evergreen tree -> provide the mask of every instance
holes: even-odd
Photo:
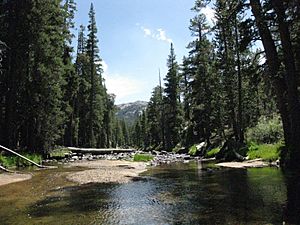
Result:
[[[211,54],[213,50],[212,46],[206,37],[206,33],[209,28],[206,22],[206,17],[201,13],[191,20],[191,24],[190,28],[192,32],[197,38],[195,41],[191,42],[189,46],[191,49],[190,54],[192,70],[193,70],[192,75],[193,78],[191,82],[191,103],[192,107],[191,114],[191,124],[194,136],[193,139],[193,143],[196,143],[205,140],[209,146],[210,142],[210,137],[214,129],[215,122],[214,119],[215,118],[213,108],[213,91],[215,90],[213,77],[212,70],[212,65],[209,63],[213,61],[213,55]]]
[[[24,135],[31,137],[27,141],[27,146],[33,150],[43,150],[48,151],[55,142],[61,136],[63,131],[60,127],[64,120],[64,116],[61,110],[62,106],[62,89],[64,69],[63,60],[65,37],[63,34],[64,20],[64,15],[59,1],[46,0],[42,3],[39,1],[33,1],[30,15],[29,24],[31,36],[29,46],[29,52],[30,58],[28,71],[32,71],[26,81],[27,86],[25,95],[27,100],[29,98],[28,106],[21,107],[28,109],[26,117],[30,119],[25,123],[26,129],[30,128],[29,133]],[[56,18],[54,21],[50,18]]]
[[[163,104],[164,102],[165,130],[165,149],[172,150],[177,144],[181,142],[181,138],[182,128],[183,117],[182,108],[180,100],[180,87],[179,83],[180,79],[178,71],[178,65],[176,61],[176,58],[173,46],[171,43],[170,54],[167,61],[168,71],[165,80],[166,81],[165,86]]]
[[[89,15],[90,19],[88,27],[87,51],[87,55],[89,58],[89,68],[90,66],[89,73],[90,77],[89,81],[90,85],[89,108],[89,120],[88,124],[89,134],[89,141],[88,139],[89,146],[93,147],[97,146],[101,146],[105,145],[105,141],[101,139],[101,132],[104,110],[104,99],[105,91],[103,86],[102,73],[101,60],[98,54],[99,50],[97,45],[98,41],[97,36],[97,30],[95,17],[95,13],[94,8],[92,3],[91,5]]]
[[[4,42],[9,47],[6,52],[6,56],[1,64],[4,68],[0,77],[1,85],[1,122],[1,140],[4,145],[16,149],[18,146],[18,138],[20,130],[20,125],[22,122],[20,117],[21,103],[21,99],[20,92],[23,91],[26,77],[28,57],[27,53],[29,40],[28,23],[27,15],[30,11],[30,5],[28,1],[24,1],[20,4],[16,1],[10,0],[12,1],[2,1],[0,9],[1,10],[0,25],[1,31],[0,36],[0,40]],[[14,37],[20,37],[17,39]]]
[[[79,81],[79,86],[78,95],[76,103],[76,109],[78,120],[78,146],[83,146],[88,147],[88,135],[89,137],[88,128],[88,122],[89,118],[88,117],[89,103],[88,98],[89,100],[89,94],[90,85],[88,81],[89,77],[88,70],[89,72],[89,64],[88,66],[89,61],[88,57],[86,53],[86,38],[84,32],[85,28],[81,25],[78,37],[77,52],[77,56],[75,64],[76,70],[77,75],[78,73]]]
[[[69,146],[73,146],[78,144],[78,119],[76,109],[76,104],[78,95],[79,83],[79,77],[75,70],[75,67],[72,61],[72,56],[73,48],[70,46],[72,39],[74,36],[70,30],[74,28],[73,17],[74,19],[74,14],[76,10],[76,5],[73,0],[66,0],[63,7],[64,11],[64,31],[65,39],[63,60],[65,73],[64,75],[65,83],[63,87],[64,100],[63,104],[64,114],[66,116],[66,120],[64,126],[64,141],[63,145]]]
[[[96,143],[96,139],[94,135],[94,127],[95,115],[94,109],[95,105],[95,63],[97,51],[97,39],[96,35],[97,31],[95,17],[95,12],[93,6],[93,4],[91,4],[89,15],[90,21],[89,20],[88,31],[89,31],[87,45],[87,55],[89,56],[90,72],[89,70],[90,76],[90,84],[91,84],[89,100],[89,124],[88,122],[89,130],[89,144],[91,147],[95,147]]]
[[[161,88],[162,87],[158,86],[154,88],[153,92],[147,107],[147,117],[149,130],[148,132],[149,142],[149,146],[152,148],[162,147],[161,146],[163,142],[163,139],[161,129],[162,131],[162,126],[161,122],[162,120],[161,107],[162,103],[161,98]]]

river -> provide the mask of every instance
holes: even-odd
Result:
[[[276,168],[244,169],[223,169],[217,168],[212,164],[203,164],[196,162],[189,163],[177,163],[151,168],[142,175],[142,179],[126,184],[91,184],[79,186],[66,180],[61,174],[80,169],[68,168],[62,168],[50,170],[34,171],[33,179],[0,187],[0,224],[91,224],[203,224],[282,224],[288,215],[297,223],[299,208],[295,199],[289,199],[289,185],[281,170]],[[291,206],[292,210],[286,208]]]

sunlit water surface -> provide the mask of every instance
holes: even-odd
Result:
[[[153,168],[142,175],[144,179],[125,184],[91,184],[80,186],[67,181],[61,174],[65,172],[71,172],[75,169],[65,168],[35,172],[32,180],[8,185],[0,187],[0,225],[11,224],[282,224],[287,198],[287,190],[281,170],[276,168],[250,169],[219,169],[210,164],[202,164],[193,162],[186,164],[172,164]]]

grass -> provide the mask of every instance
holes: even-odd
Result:
[[[152,155],[146,154],[135,154],[133,160],[133,161],[138,162],[146,162],[151,161],[154,157]]]
[[[215,157],[215,156],[220,150],[220,148],[215,148],[210,150],[205,154],[205,158],[211,158]],[[196,145],[194,145],[190,147],[189,150],[188,154],[194,156],[197,154],[197,149]]]
[[[53,158],[51,157],[56,158],[64,158],[66,154],[69,154],[70,152],[71,151],[66,148],[59,148],[57,149],[56,149],[50,152],[50,157]]]
[[[15,156],[4,156],[0,154],[0,164],[7,168],[14,167],[24,167],[31,166],[32,164],[24,160],[19,157]],[[42,160],[42,156],[37,154],[22,154],[21,152],[22,155],[31,160],[39,164],[40,164]]]
[[[261,158],[262,159],[265,161],[275,161],[279,159],[280,157],[280,150],[283,146],[283,145],[280,141],[279,143],[273,144],[262,144],[258,145],[253,143],[251,143],[247,155],[250,160],[253,159]]]
[[[215,148],[210,150],[206,153],[205,157],[207,158],[211,158],[215,157],[218,152],[219,154],[220,148]]]

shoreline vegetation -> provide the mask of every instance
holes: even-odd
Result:
[[[284,147],[283,143],[280,141],[273,144],[259,144],[251,143],[247,145],[246,149],[243,153],[246,160],[253,160],[260,159],[264,161],[270,162],[274,162],[280,159],[281,152]],[[30,163],[16,156],[8,155],[0,153],[0,164],[4,167],[9,169],[13,168],[26,167],[31,166]],[[186,151],[189,156],[193,157],[197,156],[203,158],[214,158],[220,153],[221,147],[211,148],[213,149],[207,150],[203,155],[203,149],[201,148],[201,144],[197,145],[194,145]],[[147,151],[139,153],[139,151],[133,154],[132,161],[137,162],[145,162],[150,161],[154,159],[154,155],[168,153],[165,151],[161,151],[161,152],[153,150],[154,151]],[[50,159],[62,159],[70,157],[73,153],[67,148],[62,147],[52,151],[49,155]],[[33,153],[34,154],[26,153],[25,152],[24,156],[37,163],[42,163],[43,160],[45,160],[42,155]],[[177,153],[175,150],[173,153]],[[235,161],[233,160],[227,160],[230,161]]]
[[[129,154],[129,158],[122,159],[122,158],[105,156],[102,160],[92,160],[92,158],[83,158],[83,160],[79,160],[76,156],[72,156],[77,159],[74,161],[71,159],[62,164],[68,167],[81,167],[85,170],[69,174],[65,177],[69,180],[79,184],[84,184],[93,182],[102,183],[126,183],[138,178],[139,174],[147,170],[147,166],[155,166],[164,163],[177,162],[175,160],[182,156],[183,162],[191,160],[206,161],[215,161],[217,166],[222,167],[242,169],[249,168],[258,168],[272,166],[279,166],[279,157],[282,144],[280,143],[275,144],[267,144],[257,145],[251,144],[248,149],[246,160],[242,162],[238,162],[234,161],[230,162],[221,162],[215,159],[221,148],[215,148],[207,152],[204,158],[197,157],[195,152],[191,155],[162,152],[162,153],[154,151],[151,153],[147,153],[141,152]],[[32,178],[32,174],[6,173],[0,173],[0,186],[8,184],[27,180]],[[13,156],[6,156],[0,155],[0,164],[4,165],[7,168],[15,168],[29,166],[29,165]],[[73,153],[63,148],[56,150],[51,155],[56,163],[58,161],[54,158],[58,158],[63,159]],[[38,163],[42,162],[42,157],[40,155],[32,154],[34,155],[26,154],[26,156]],[[174,154],[173,159],[169,156]],[[169,157],[167,160],[163,157]]]

